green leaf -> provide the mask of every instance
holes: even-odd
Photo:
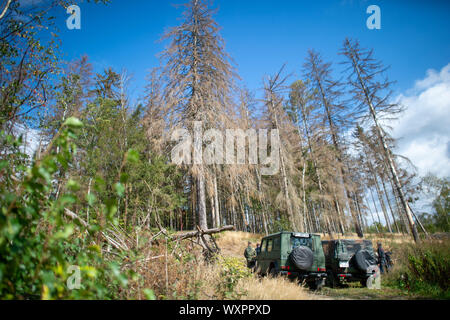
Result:
[[[119,197],[123,197],[125,191],[125,187],[120,183],[116,183],[114,186],[114,188],[117,193]]]
[[[130,176],[126,173],[122,173],[120,177],[120,182],[122,183],[126,183],[128,181],[129,177]]]
[[[89,250],[93,252],[97,252],[95,253],[101,254],[101,250],[99,246],[97,245],[92,245],[88,247],[88,251]]]
[[[135,163],[139,162],[139,153],[136,151],[132,149],[130,149],[129,151],[128,149],[126,160],[131,163]]]
[[[80,187],[79,183],[72,179],[69,179],[67,183],[67,188],[72,191],[77,191],[81,188]]]
[[[9,240],[13,240],[16,235],[20,232],[21,228],[21,226],[18,219],[15,218],[10,220],[9,219],[6,230],[5,235]]]
[[[62,231],[58,231],[54,236],[55,239],[66,239],[70,237],[73,233],[74,229],[74,227],[72,224],[68,224]]]
[[[70,117],[65,121],[64,126],[66,126],[74,128],[79,128],[83,127],[83,123],[78,119],[74,117]]]
[[[93,206],[95,203],[97,199],[95,195],[91,193],[86,195],[86,199],[89,205],[89,206]]]
[[[0,170],[3,170],[1,169],[6,168],[10,165],[8,161],[0,161]]]
[[[77,202],[77,200],[76,196],[69,194],[65,194],[61,196],[60,197],[58,200],[58,205],[63,206],[63,207],[66,206],[73,204]]]
[[[144,289],[143,291],[145,296],[147,300],[156,300],[156,297],[153,290],[149,289]]]

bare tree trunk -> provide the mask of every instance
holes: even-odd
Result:
[[[268,235],[268,232],[267,223],[265,211],[266,211],[265,204],[263,203],[262,196],[263,198],[261,187],[261,176],[259,171],[256,167],[255,171],[257,182],[258,195],[261,206],[262,214],[263,225],[265,234]]]
[[[198,224],[202,230],[204,230],[208,229],[207,221],[206,206],[206,205],[205,182],[203,168],[201,168],[197,178],[197,184],[196,182],[197,192],[197,198],[198,220]]]
[[[342,235],[344,235],[346,231],[341,219],[341,212],[338,200],[335,191],[334,194],[334,204],[338,215],[338,219],[340,228]]]
[[[360,84],[365,94],[366,101],[370,109],[370,112],[374,121],[377,132],[379,139],[384,151],[384,155],[387,161],[392,175],[394,180],[394,184],[399,196],[401,203],[406,214],[413,237],[416,243],[421,241],[410,209],[403,191],[402,186],[400,181],[392,158],[391,153],[388,147],[382,130],[379,124],[377,116],[368,91],[365,84],[362,79],[358,65],[353,56],[353,63],[357,73]]]
[[[303,226],[304,230],[307,230],[307,223],[306,219],[307,215],[306,196],[305,174],[306,172],[306,161],[303,161],[302,176],[302,191],[303,209]]]
[[[377,233],[380,233],[378,226],[376,223],[375,218],[369,204],[367,200],[365,202],[367,203],[367,207],[371,215],[373,223],[375,226]],[[364,199],[363,200],[364,202]]]
[[[217,177],[215,173],[213,182],[214,186],[214,196],[215,214],[216,221],[215,223],[216,227],[221,227],[221,220],[220,211],[219,200],[217,182]]]
[[[377,215],[378,221],[381,227],[382,226],[384,225],[382,224],[381,221],[379,214],[378,208],[377,208],[375,199],[371,188],[369,188],[371,196],[374,206],[375,211]]]
[[[211,214],[212,218],[212,227],[215,228],[217,227],[216,222],[216,216],[214,200],[214,196],[211,196],[210,199]]]
[[[340,165],[340,169],[342,185],[343,192],[346,197],[348,208],[351,216],[353,220],[355,226],[355,230],[358,235],[358,237],[363,238],[363,233],[355,215],[355,211],[351,201],[351,197],[350,193],[348,189],[348,182],[347,175],[344,168],[344,164],[342,160],[342,152],[338,142],[334,123],[331,116],[329,104],[326,97],[322,84],[321,80],[316,76],[317,85],[318,84],[321,97],[323,104],[325,108],[329,126],[332,140],[334,146],[336,150],[336,157],[337,161]]]
[[[387,192],[386,185],[384,180],[382,176],[380,174],[380,180],[381,180],[384,193],[384,195],[386,199],[391,215],[393,219],[393,220],[396,230],[397,233],[400,233],[400,230],[398,226],[397,222],[395,218],[394,212],[391,205],[388,193]]]
[[[91,189],[92,178],[89,179],[88,188],[88,194],[87,192],[88,197],[90,197]],[[89,225],[89,213],[90,205],[88,204],[86,209],[87,215],[87,222]]]
[[[197,193],[193,191],[196,190],[196,184],[192,176],[191,177],[191,197],[192,223],[192,228],[195,229],[195,227],[197,224],[197,214],[196,199],[196,195]]]
[[[387,212],[383,197],[379,186],[378,179],[375,173],[373,175],[374,183],[377,193],[380,205],[382,209],[385,219],[387,225],[390,233],[393,233],[389,218]]]

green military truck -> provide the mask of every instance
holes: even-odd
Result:
[[[291,279],[297,279],[300,281],[304,281],[313,289],[321,289],[325,283],[326,275],[325,262],[325,258],[321,242],[320,235],[304,233],[290,232],[284,231],[264,237],[261,242],[261,250],[255,260],[255,271],[263,276],[269,274],[273,276],[284,275]]]
[[[325,254],[326,267],[328,276],[327,279],[330,286],[335,287],[341,285],[346,282],[354,282],[359,281],[364,286],[370,286],[374,278],[379,275],[377,263],[377,259],[374,253],[371,240],[359,240],[339,239],[337,240],[326,240],[322,241],[323,250]]]

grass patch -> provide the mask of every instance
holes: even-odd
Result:
[[[326,287],[322,289],[321,294],[328,296],[335,299],[342,300],[401,300],[422,299],[426,299],[430,297],[424,296],[414,293],[408,293],[407,291],[397,288],[382,286],[382,288],[378,290],[372,290],[361,286],[357,283],[353,283],[349,285],[341,288],[332,288]]]
[[[243,279],[238,283],[237,290],[247,293],[240,298],[243,300],[315,300],[325,298],[322,296],[313,294],[296,282],[290,281],[283,277],[279,277],[273,278],[269,277],[259,278],[255,276]]]

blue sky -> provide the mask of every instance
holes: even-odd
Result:
[[[345,37],[357,38],[364,47],[375,49],[375,57],[391,67],[388,73],[391,80],[398,81],[394,86],[394,97],[408,108],[398,121],[390,123],[393,136],[399,140],[396,153],[409,157],[416,166],[418,175],[423,176],[430,172],[442,177],[450,177],[450,57],[450,1],[440,1],[392,0],[388,1],[340,0],[331,1],[271,0],[215,0],[214,5],[220,9],[215,18],[222,28],[221,33],[226,42],[226,50],[234,60],[243,84],[260,96],[257,90],[262,87],[262,77],[278,71],[283,64],[287,63],[286,72],[295,72],[292,82],[299,77],[308,49],[314,49],[322,53],[324,60],[334,62],[337,70],[341,59],[337,54]],[[134,77],[130,90],[134,101],[142,95],[148,70],[159,65],[157,55],[165,47],[158,40],[167,28],[179,24],[183,8],[176,8],[171,4],[181,4],[184,0],[112,0],[108,6],[85,3],[80,4],[82,30],[68,30],[66,26],[67,13],[60,7],[56,12],[56,25],[60,29],[61,49],[67,62],[85,54],[89,56],[96,72],[101,72],[103,68],[112,67],[117,71],[125,70]],[[370,30],[366,27],[367,7],[374,4],[381,8],[381,30]],[[419,211],[426,207],[430,198],[415,205]],[[40,2],[45,0],[21,0],[25,2]]]
[[[413,86],[415,81],[424,77],[426,70],[431,69],[439,70],[449,62],[450,52],[449,32],[450,28],[450,2],[440,1],[368,1],[346,0],[329,1],[269,0],[216,0],[213,5],[220,9],[215,18],[222,28],[221,33],[227,44],[226,49],[235,61],[238,73],[247,87],[253,90],[260,88],[263,76],[274,73],[286,62],[288,71],[299,74],[308,49],[313,48],[321,52],[326,60],[338,62],[342,59],[336,55],[346,37],[358,38],[364,47],[374,48],[376,57],[392,67],[389,73],[390,78],[398,82],[395,87],[396,91],[401,92]],[[62,49],[68,61],[87,53],[98,72],[105,67],[111,66],[119,71],[125,69],[133,75],[133,97],[139,96],[145,83],[145,77],[149,69],[158,65],[157,55],[165,46],[157,41],[166,28],[179,24],[182,8],[176,8],[171,4],[184,3],[179,0],[113,0],[107,6],[81,3],[82,30],[68,30],[65,25],[67,15],[63,9],[59,9],[56,22],[61,31]],[[369,16],[366,12],[367,6],[377,4],[381,9],[382,30],[368,30],[365,22]]]

